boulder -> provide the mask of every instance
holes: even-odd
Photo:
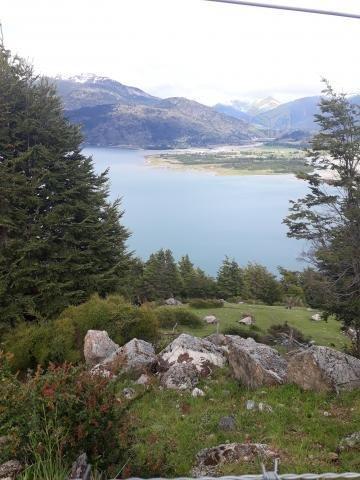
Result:
[[[84,340],[84,356],[86,364],[92,366],[96,365],[102,362],[108,358],[118,350],[119,346],[109,338],[107,331],[92,330],[88,330]]]
[[[305,350],[295,352],[289,355],[288,372],[288,376],[289,382],[295,383],[305,390],[326,391],[353,390],[351,389],[360,388],[360,359],[351,356],[328,347],[322,346],[313,346]]]
[[[320,314],[318,313],[317,313],[313,315],[312,314],[311,319],[312,321],[316,321],[317,322],[322,320],[322,318]]]
[[[101,364],[103,368],[115,374],[119,374],[128,373],[132,375],[140,375],[149,372],[157,363],[157,357],[153,345],[143,340],[141,340],[134,338],[116,351]]]
[[[139,385],[147,385],[151,384],[152,380],[152,377],[146,374],[141,374],[141,376],[137,379],[136,383]]]
[[[226,336],[229,350],[228,356],[229,364],[233,373],[234,377],[244,385],[250,388],[257,388],[262,386],[282,384],[286,382],[287,376],[287,362],[277,351],[267,345],[261,344],[250,338],[245,339],[238,336]]]
[[[339,446],[339,450],[344,450],[354,448],[360,448],[360,431],[356,432],[354,432],[354,433],[343,438],[340,442]]]
[[[208,324],[217,324],[218,322],[218,318],[217,320],[216,316],[212,315],[208,315],[203,318],[203,321]]]
[[[223,431],[232,431],[236,429],[236,421],[234,417],[232,416],[223,416],[225,417],[221,417],[218,424],[219,429]]]
[[[178,306],[182,305],[182,302],[172,297],[170,297],[164,301],[165,305],[172,306]]]
[[[226,444],[222,444],[215,447],[202,449],[196,456],[196,463],[192,470],[192,475],[195,477],[208,476],[216,476],[219,472],[219,467],[224,464],[245,463],[252,463],[260,458],[260,459],[264,460],[268,458],[274,458],[278,457],[278,453],[268,448],[267,444],[247,443],[242,444],[238,443],[230,443]]]
[[[10,460],[0,465],[0,479],[10,478],[11,479],[15,479],[18,474],[23,470],[23,467],[21,463],[17,460]]]
[[[247,316],[243,318],[238,321],[238,323],[243,324],[249,326],[253,325],[254,323],[253,318],[251,316]]]
[[[201,376],[206,376],[212,372],[212,367],[223,367],[227,361],[223,350],[207,340],[202,338],[198,338],[187,334],[182,334],[178,337],[160,353],[159,357],[164,365],[169,367],[174,365],[183,363],[193,365]]]
[[[202,389],[195,387],[192,391],[191,393],[192,397],[196,398],[197,397],[201,397],[205,396],[205,392]]]
[[[160,378],[160,385],[164,387],[169,389],[184,390],[188,390],[192,389],[196,386],[199,381],[199,373],[195,366],[191,363],[175,363],[169,367],[167,371],[162,374]]]

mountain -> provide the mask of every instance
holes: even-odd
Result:
[[[228,104],[216,104],[213,108],[217,111],[234,117],[248,122],[252,122],[255,116],[261,113],[278,107],[282,103],[270,96],[265,98],[257,100],[253,102],[248,102],[239,100],[235,100]]]
[[[191,100],[179,97],[164,99],[152,96],[137,88],[124,85],[108,78],[91,75],[82,75],[69,78],[55,78],[54,82],[61,97],[68,117],[72,122],[81,124],[87,144],[106,146],[127,146],[143,148],[167,148],[198,147],[225,144],[240,144],[249,142],[262,136],[261,132],[244,121],[216,111],[212,108]]]

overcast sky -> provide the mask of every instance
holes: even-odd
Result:
[[[336,88],[350,92],[360,92],[360,20],[330,17],[214,3],[196,0],[0,0],[0,19],[3,25],[6,46],[32,62],[39,73],[50,75],[61,74],[69,75],[90,72],[111,77],[123,83],[139,87],[153,94],[161,96],[184,96],[209,104],[243,98],[257,98],[272,95],[282,101],[319,93],[321,89],[320,77],[326,76]],[[266,0],[267,2],[331,9],[360,13],[360,0]]]

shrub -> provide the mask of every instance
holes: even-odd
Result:
[[[159,307],[155,312],[159,322],[160,327],[165,328],[173,328],[176,324],[195,328],[203,326],[203,323],[199,317],[188,309],[180,307]]]
[[[308,343],[310,340],[310,338],[304,335],[301,331],[285,322],[282,324],[275,324],[269,327],[267,331],[266,339],[267,343],[272,343],[276,342],[276,340],[280,338],[283,333],[289,336],[292,336],[292,338],[301,343]]]
[[[22,370],[29,368],[34,368],[39,364],[46,365],[50,362],[61,363],[66,361],[76,363],[82,359],[83,341],[87,331],[91,329],[106,330],[111,338],[117,343],[121,345],[135,337],[143,340],[154,341],[158,338],[159,331],[157,318],[153,310],[146,307],[137,308],[127,303],[119,296],[113,296],[103,299],[96,295],[83,304],[67,308],[58,319],[44,323],[21,324],[5,337],[5,346],[7,351],[13,353],[14,357],[12,362],[15,369]]]
[[[220,308],[224,306],[224,302],[222,300],[216,299],[192,299],[189,303],[190,307],[198,309],[199,309]]]
[[[254,330],[256,329],[246,329],[246,327],[238,326],[239,325],[235,325],[226,328],[221,332],[225,334],[226,335],[236,335],[240,336],[244,338],[248,338],[249,337],[254,339],[256,341],[261,343],[262,339],[261,335]]]
[[[7,435],[11,439],[0,452],[0,463],[14,456],[27,464],[38,462],[40,456],[47,462],[61,457],[65,464],[69,464],[81,453],[85,451],[93,462],[104,465],[119,461],[121,453],[117,432],[123,412],[115,394],[116,383],[107,379],[89,374],[83,367],[66,364],[57,367],[52,364],[46,372],[38,368],[35,374],[22,381],[10,371],[8,359],[2,354],[0,358],[0,435]],[[54,441],[53,445],[55,458],[48,458],[50,441]]]
[[[238,296],[230,296],[232,297],[228,297],[227,300],[228,303],[234,303],[238,304],[239,302],[243,301],[242,297]]]

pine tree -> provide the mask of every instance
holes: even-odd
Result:
[[[356,333],[355,350],[360,356],[360,107],[350,102],[344,94],[337,95],[327,83],[320,104],[320,113],[314,118],[320,127],[319,133],[313,138],[309,155],[311,164],[314,168],[314,172],[300,177],[308,182],[309,192],[305,197],[292,202],[291,213],[284,222],[289,226],[289,236],[309,240],[311,247],[309,258],[312,263],[324,277],[328,288],[328,294],[323,297],[327,300],[322,306],[326,314],[333,314],[348,327],[352,327]],[[323,178],[320,173],[323,169],[328,174]],[[328,178],[329,171],[332,176]]]
[[[230,259],[226,256],[220,268],[217,276],[218,294],[224,298],[228,298],[234,296],[241,296],[243,292],[243,273],[239,265],[234,259]]]
[[[70,124],[64,117],[61,104],[52,85],[45,80],[35,77],[30,66],[17,57],[12,57],[8,51],[0,49],[0,315],[2,322],[11,323],[23,319],[49,318],[56,315],[69,304],[76,304],[88,298],[91,293],[98,292],[102,295],[117,289],[120,279],[127,267],[128,257],[125,244],[129,234],[119,222],[122,216],[118,201],[108,203],[108,172],[98,175],[94,172],[92,160],[82,155],[80,148],[82,139],[78,128]]]
[[[244,270],[246,297],[249,298],[260,300],[267,304],[271,305],[282,300],[282,290],[280,284],[274,275],[268,271],[266,267],[255,263],[249,263]]]
[[[178,295],[180,293],[181,283],[179,272],[172,253],[170,250],[159,249],[159,251],[151,255],[145,265],[143,275],[143,295],[149,300],[164,299],[169,297]]]
[[[204,273],[205,272],[199,268],[195,268],[188,255],[184,255],[178,263],[179,272],[181,279],[181,295],[183,299],[194,298],[208,298],[214,296],[216,291],[216,285],[214,279]]]

